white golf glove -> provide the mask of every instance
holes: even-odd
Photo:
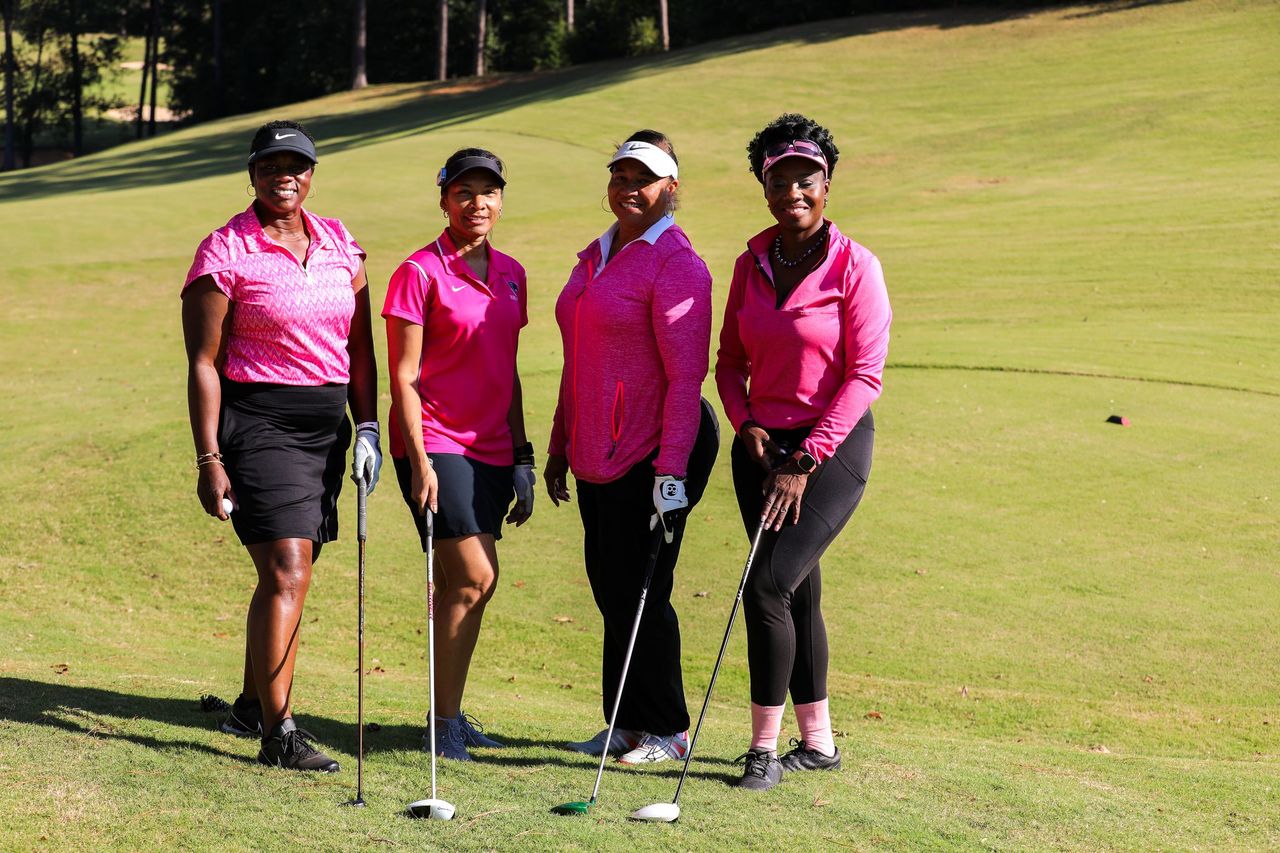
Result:
[[[654,530],[660,521],[663,527],[665,543],[673,542],[675,524],[687,512],[689,504],[686,496],[684,479],[668,475],[655,476],[653,494],[655,511],[650,520],[650,530]]]
[[[516,498],[515,514],[527,519],[533,512],[536,477],[533,464],[517,464],[514,468],[514,487]]]
[[[372,494],[378,482],[382,463],[382,456],[379,444],[379,425],[375,422],[365,422],[358,425],[353,451],[352,478],[357,484],[364,483],[366,487],[366,494]]]

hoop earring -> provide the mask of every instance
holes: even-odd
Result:
[[[607,194],[606,196],[602,196],[600,204],[602,211],[608,213],[612,213],[611,209],[608,207],[607,200]]]
[[[252,198],[256,196],[253,185],[250,181],[246,188],[246,195]]]

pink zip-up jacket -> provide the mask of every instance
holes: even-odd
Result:
[[[595,484],[616,480],[658,448],[654,473],[684,476],[700,423],[700,387],[708,369],[711,309],[711,275],[682,230],[672,223],[652,242],[642,237],[625,246],[601,270],[601,242],[596,240],[584,250],[556,304],[556,318],[563,337],[564,363],[548,453],[567,456],[575,477]]]
[[[768,256],[779,228],[775,225],[752,238],[736,262],[724,317],[715,372],[719,395],[736,433],[748,419],[768,429],[813,428],[801,447],[820,462],[832,456],[880,393],[892,315],[880,262],[870,251],[841,234],[830,222],[826,260],[796,286],[778,308]]]

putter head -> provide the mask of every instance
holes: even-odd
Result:
[[[406,808],[408,815],[414,819],[451,820],[455,814],[455,808],[453,804],[441,799],[423,799],[409,804]]]
[[[560,804],[551,809],[551,813],[562,816],[585,815],[589,812],[590,806],[590,802],[578,801]]]
[[[633,812],[629,817],[633,820],[651,822],[662,822],[669,823],[677,821],[680,815],[680,809],[677,803],[655,803],[641,808]]]
[[[366,803],[362,797],[357,797],[349,801],[342,803],[343,806],[357,808],[366,808]]]

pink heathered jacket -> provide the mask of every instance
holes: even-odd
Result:
[[[813,426],[802,448],[820,461],[830,458],[880,393],[892,315],[880,263],[870,251],[841,234],[831,222],[826,260],[795,287],[781,307],[777,307],[768,256],[778,229],[776,225],[753,237],[736,263],[725,311],[715,372],[720,398],[736,433],[749,418],[769,430]]]
[[[671,224],[652,244],[640,238],[627,245],[595,276],[602,263],[599,239],[578,254],[579,259],[554,309],[563,340],[564,364],[548,453],[567,456],[575,478],[602,484],[615,480],[658,448],[654,473],[684,476],[700,423],[700,387],[708,369],[711,310],[711,276],[681,228]]]

